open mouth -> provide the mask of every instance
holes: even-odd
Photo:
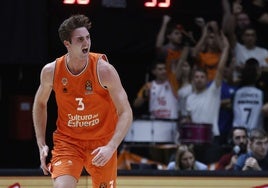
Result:
[[[88,53],[88,48],[84,48],[83,50],[82,48],[82,52],[85,54]]]

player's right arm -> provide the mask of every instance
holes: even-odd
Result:
[[[45,175],[48,175],[49,172],[46,163],[46,158],[48,154],[49,149],[47,145],[46,144],[46,140],[45,135],[46,135],[47,113],[47,103],[50,96],[52,90],[55,61],[44,66],[41,71],[40,78],[40,84],[37,91],[35,95],[33,106],[33,120],[35,132],[37,143],[39,150],[41,166],[40,167],[42,168]]]

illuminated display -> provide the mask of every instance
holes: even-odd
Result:
[[[169,8],[171,5],[171,0],[144,0],[144,2],[143,6],[146,8]],[[74,5],[89,5],[91,2],[91,0],[62,0],[63,4]],[[120,6],[125,8],[126,6],[126,1],[124,0],[115,0],[105,1],[103,0],[102,3],[102,4],[106,5],[109,1],[109,6],[112,7],[119,7],[114,5],[122,4],[123,1],[124,6]]]
[[[145,7],[152,7],[165,8],[169,8],[170,6],[170,0],[147,0],[144,4]]]
[[[73,4],[86,5],[90,4],[90,0],[63,0],[63,4]]]

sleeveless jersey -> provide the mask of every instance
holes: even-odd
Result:
[[[242,126],[246,127],[249,131],[254,128],[263,128],[263,119],[261,111],[263,104],[263,95],[262,91],[255,87],[244,86],[244,87],[239,88],[236,92],[234,98],[233,108],[234,112],[234,117],[233,126]]]
[[[68,70],[66,62],[66,56],[59,57],[56,61],[53,85],[53,91],[54,89],[58,109],[57,128],[57,132],[77,139],[86,140],[94,140],[112,137],[117,121],[117,115],[115,107],[109,95],[109,93],[99,82],[97,70],[97,64],[100,58],[102,58],[108,62],[106,57],[104,54],[90,53],[88,58],[89,62],[81,73],[77,75],[74,75]]]
[[[173,119],[177,119],[178,117],[178,102],[176,97],[173,92],[171,84],[167,81],[161,84],[157,84],[154,80],[153,82],[152,80],[150,89],[149,106],[149,110],[152,116],[156,118]]]

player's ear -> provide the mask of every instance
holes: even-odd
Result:
[[[66,40],[65,39],[63,43],[66,48],[68,48],[70,46],[70,42]]]

